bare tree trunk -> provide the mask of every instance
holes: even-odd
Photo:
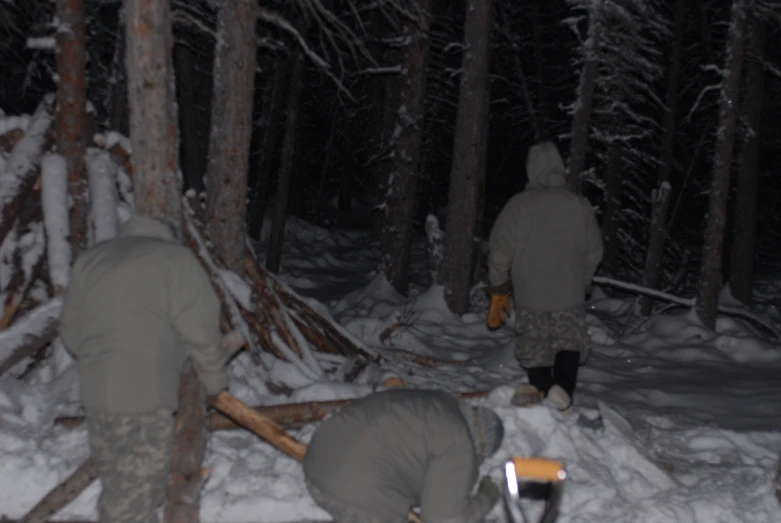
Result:
[[[725,67],[726,74],[722,85],[719,109],[719,125],[713,163],[713,177],[710,192],[707,229],[705,235],[700,278],[696,304],[697,316],[706,328],[715,329],[719,291],[722,283],[722,255],[725,226],[726,210],[731,170],[742,65],[743,61],[747,11],[754,0],[734,0],[732,7],[731,22]]]
[[[385,199],[385,221],[382,232],[380,269],[398,292],[404,294],[408,291],[412,232],[419,174],[418,169],[421,148],[428,60],[429,56],[430,0],[414,0],[412,7],[417,16],[405,22],[405,35],[409,43],[402,68],[400,96],[395,125],[392,162],[393,167],[387,183],[388,190]]]
[[[733,296],[746,305],[751,305],[753,300],[753,283],[759,184],[760,175],[759,166],[761,138],[760,131],[764,93],[765,71],[762,63],[765,53],[767,34],[766,23],[755,15],[752,25],[753,30],[750,36],[750,44],[755,53],[755,59],[750,63],[745,83],[747,91],[744,103],[747,121],[751,129],[744,148],[738,181],[733,245],[731,255],[730,288]]]
[[[203,189],[203,178],[205,166],[202,160],[197,136],[198,130],[196,107],[195,57],[192,49],[186,42],[174,47],[174,63],[176,74],[176,85],[178,100],[181,135],[181,160],[185,189],[194,189],[199,192]],[[193,37],[186,35],[185,40]]]
[[[596,78],[598,71],[598,58],[602,27],[601,26],[601,13],[604,8],[605,0],[601,0],[598,5],[592,5],[589,20],[589,29],[588,40],[584,43],[585,61],[581,73],[575,112],[573,118],[570,147],[568,162],[568,183],[572,189],[579,192],[581,188],[581,172],[585,164],[586,150],[589,137],[589,126],[593,102],[593,95],[596,84]]]
[[[537,123],[538,137],[538,141],[544,141],[550,139],[550,131],[548,128],[548,116],[547,89],[544,60],[545,54],[543,47],[543,40],[541,32],[543,28],[542,17],[542,11],[544,3],[539,0],[534,0],[531,6],[532,30],[532,34],[535,52],[535,72],[537,103],[535,109],[535,116]]]
[[[602,265],[606,274],[615,276],[618,270],[618,262],[620,258],[620,243],[618,235],[620,221],[621,201],[623,193],[623,179],[622,174],[623,160],[625,152],[623,143],[613,144],[609,153],[605,176],[606,184],[605,206],[602,218],[602,229],[604,244],[604,255]],[[619,130],[623,125],[625,120],[622,116],[618,123]]]
[[[490,98],[489,72],[492,13],[491,0],[469,0],[467,4],[464,47],[458,109],[454,140],[453,160],[450,178],[445,240],[445,254],[441,269],[441,280],[445,289],[445,298],[451,310],[460,315],[468,311],[470,290],[472,281],[476,231],[483,178],[486,140],[484,139],[488,124],[488,105],[485,100]]]
[[[59,79],[57,89],[56,134],[58,153],[64,157],[67,163],[68,188],[72,203],[70,219],[70,234],[73,259],[87,246],[88,230],[88,186],[85,174],[86,130],[87,117],[86,112],[85,26],[83,0],[57,0],[57,15],[60,21],[60,27],[57,33],[58,42],[57,71]]]
[[[288,84],[287,114],[285,125],[285,130],[277,182],[276,201],[275,210],[272,221],[272,229],[268,249],[266,264],[268,270],[273,273],[278,273],[280,269],[281,256],[284,239],[284,233],[294,157],[301,98],[305,68],[304,56],[300,49],[296,49],[292,60],[290,78]],[[307,22],[302,14],[297,28],[301,34],[306,32]]]
[[[653,289],[659,289],[661,285],[662,265],[668,231],[671,187],[670,178],[674,155],[674,151],[681,56],[685,24],[686,0],[677,0],[675,8],[674,23],[674,37],[665,103],[663,127],[663,135],[660,153],[661,162],[658,177],[658,185],[654,193],[649,243],[644,270],[643,285]],[[640,301],[642,315],[649,315],[652,308],[653,300],[644,296]]]
[[[214,62],[212,116],[206,184],[207,192],[207,230],[218,254],[232,271],[242,275],[246,235],[246,210],[247,178],[249,163],[249,147],[252,128],[252,107],[254,100],[254,81],[256,66],[255,5],[245,0],[225,0],[220,9]]]
[[[115,41],[114,57],[112,61],[112,68],[113,82],[111,86],[110,99],[106,102],[109,109],[109,128],[125,135],[129,134],[128,94],[126,68],[125,70],[126,36],[126,19],[123,8],[119,8],[119,12],[117,33]]]
[[[179,168],[177,123],[172,60],[172,43],[169,1],[145,0],[125,0],[126,30],[126,60],[130,113],[130,126],[135,204],[136,213],[156,217],[168,217],[181,232],[182,222],[182,182]]]
[[[260,147],[261,155],[255,175],[255,181],[253,199],[253,206],[249,224],[251,237],[260,239],[268,199],[268,195],[271,184],[271,172],[277,144],[279,121],[283,113],[287,81],[287,65],[279,64],[277,68],[267,111],[269,112],[264,126],[262,143]]]

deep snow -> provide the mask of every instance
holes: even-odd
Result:
[[[593,352],[582,371],[576,404],[580,416],[565,418],[544,406],[522,410],[509,406],[510,382],[525,378],[514,362],[512,328],[487,331],[478,291],[474,312],[456,318],[445,307],[441,289],[420,287],[412,299],[403,299],[372,273],[377,257],[376,247],[364,233],[334,233],[290,219],[281,278],[304,295],[324,299],[330,311],[350,333],[387,356],[387,368],[402,376],[408,387],[431,387],[455,391],[494,389],[489,397],[473,401],[494,407],[506,423],[506,444],[482,469],[499,480],[503,461],[511,455],[536,455],[564,460],[569,472],[559,523],[650,523],[781,522],[781,510],[770,485],[781,446],[781,351],[742,320],[722,318],[715,336],[700,328],[689,312],[682,309],[643,322],[631,315],[632,303],[607,298],[597,290],[588,306]],[[68,429],[51,423],[55,415],[78,412],[78,385],[74,366],[65,369],[44,367],[24,383],[8,375],[0,379],[0,516],[19,517],[88,456],[85,428]],[[212,472],[203,492],[202,517],[203,522],[286,522],[329,519],[306,494],[299,464],[245,431],[225,431],[212,434],[206,464]],[[275,362],[270,374],[298,387],[292,398],[265,396],[265,387],[252,385],[267,371],[255,368],[245,355],[231,364],[231,392],[248,403],[261,404],[361,396],[372,390],[368,384],[337,385],[322,379],[316,382],[294,365]],[[96,519],[97,482],[58,515],[57,519]],[[419,366],[391,349],[403,349],[455,362],[435,369]],[[391,323],[402,323],[383,344],[378,337]],[[321,366],[338,365],[338,358],[318,354]],[[316,426],[308,426],[294,434],[307,442]],[[505,521],[498,507],[492,514],[492,521]],[[416,245],[415,259],[422,260],[422,246]]]

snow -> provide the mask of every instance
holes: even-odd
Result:
[[[72,253],[69,239],[70,235],[69,223],[70,217],[67,164],[66,159],[61,155],[54,153],[43,155],[41,162],[41,195],[47,241],[47,256],[50,277],[55,288],[67,288],[69,280]]]
[[[37,335],[45,329],[47,325],[59,318],[62,305],[62,296],[55,298],[31,311],[23,317],[17,320],[9,327],[0,332],[0,361],[5,360],[13,351],[24,343],[29,336]],[[3,385],[2,389],[5,385],[5,381],[1,381]],[[2,431],[1,422],[0,424],[0,432]]]
[[[118,169],[108,152],[94,149],[89,149],[86,161],[90,191],[91,213],[94,243],[96,243],[110,239],[116,236],[119,230],[119,216],[117,212],[118,199],[116,178]]]
[[[428,387],[454,391],[491,390],[489,396],[469,401],[494,407],[506,425],[506,438],[501,450],[481,468],[499,482],[503,463],[510,456],[541,456],[564,461],[568,474],[558,523],[650,523],[779,522],[781,511],[771,485],[781,445],[781,351],[742,318],[720,317],[715,334],[704,330],[686,307],[646,321],[633,316],[632,302],[609,298],[596,289],[588,306],[588,319],[593,351],[581,374],[576,400],[577,416],[565,417],[545,406],[523,409],[510,406],[511,382],[526,379],[513,359],[513,329],[507,325],[491,333],[485,326],[485,310],[478,307],[460,318],[446,310],[441,287],[416,286],[410,299],[399,295],[374,271],[377,249],[366,233],[328,232],[295,220],[285,248],[282,281],[312,301],[318,296],[343,329],[383,356],[382,366],[371,365],[354,384],[339,384],[311,373],[308,363],[288,364],[265,354],[260,367],[244,352],[231,363],[231,392],[247,403],[262,404],[358,397],[371,392],[378,376],[387,371],[402,377],[408,387]],[[71,365],[54,381],[42,379],[26,383],[0,376],[0,515],[17,518],[87,458],[86,428],[68,428],[50,423],[55,415],[79,413],[78,382]],[[329,520],[306,493],[300,464],[251,434],[238,430],[212,433],[205,465],[212,472],[203,490],[201,521],[273,523]],[[53,519],[96,519],[95,503],[100,489],[97,481]],[[271,395],[256,383],[267,372],[276,379],[297,387],[290,397]],[[436,368],[423,367],[404,357],[401,349],[453,362]],[[324,371],[344,364],[342,357],[317,353],[313,356]],[[6,347],[29,322],[17,322],[17,326],[0,333],[0,347]],[[425,276],[424,245],[417,245],[416,273]],[[308,425],[292,434],[308,443],[317,425]],[[55,317],[60,303],[55,301],[37,316]],[[498,505],[488,519],[493,522],[505,521]],[[394,323],[399,325],[383,342],[379,335]],[[224,282],[235,296],[239,286]]]

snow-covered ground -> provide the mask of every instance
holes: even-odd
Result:
[[[700,328],[689,312],[682,309],[644,322],[632,316],[630,303],[604,297],[598,290],[590,304],[589,321],[594,351],[582,371],[576,404],[579,415],[565,418],[545,407],[519,409],[509,405],[509,382],[525,378],[512,358],[513,336],[510,326],[493,333],[486,329],[481,307],[459,319],[446,309],[440,288],[423,289],[410,299],[403,299],[372,273],[378,254],[363,233],[333,233],[291,220],[281,278],[304,295],[322,299],[348,331],[385,355],[390,369],[400,375],[409,387],[432,387],[456,392],[492,389],[490,396],[472,401],[494,407],[506,423],[506,439],[502,449],[483,469],[499,480],[503,461],[512,455],[541,456],[564,460],[569,472],[559,523],[653,523],[780,522],[781,509],[770,488],[781,444],[781,350],[742,320],[722,318],[715,336]],[[78,409],[78,391],[73,366],[55,380],[46,367],[29,384],[7,377],[0,379],[0,516],[19,517],[88,457],[85,429],[51,425],[56,415]],[[212,434],[206,463],[212,472],[203,492],[202,517],[203,522],[283,522],[327,520],[327,514],[315,506],[306,492],[299,464],[244,431],[225,431]],[[313,383],[289,364],[275,369],[302,387],[291,398],[262,396],[262,387],[252,388],[260,373],[244,355],[233,362],[231,392],[254,405],[366,395],[369,386]],[[95,505],[100,486],[96,482],[55,519],[97,519]],[[403,349],[455,362],[438,368],[419,366],[391,349]],[[383,344],[378,335],[396,321],[402,324]],[[294,435],[307,442],[316,426],[306,426]],[[498,507],[491,515],[491,521],[505,521]]]

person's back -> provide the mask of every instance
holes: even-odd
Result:
[[[601,258],[602,243],[599,229],[589,202],[565,187],[565,170],[558,152],[551,143],[531,147],[527,164],[528,185],[525,190],[512,198],[506,205],[493,227],[490,240],[489,277],[492,285],[507,283],[506,262],[509,262],[516,306],[533,311],[558,311],[583,306],[585,291]]]
[[[138,521],[157,521],[156,509],[165,499],[174,429],[173,413],[178,408],[178,387],[185,360],[189,355],[208,395],[214,395],[227,387],[226,355],[221,352],[220,304],[208,276],[192,252],[174,242],[173,231],[160,220],[139,216],[123,224],[119,237],[94,246],[82,253],[74,264],[60,320],[60,334],[66,346],[77,357],[81,380],[81,396],[86,415],[91,450],[103,487],[98,504],[101,523],[134,523]]]
[[[488,511],[495,501],[485,496],[469,497],[477,478],[480,456],[476,452],[470,425],[466,418],[471,416],[457,399],[443,392],[432,391],[393,390],[371,395],[354,402],[322,423],[309,445],[304,462],[304,471],[311,490],[338,504],[349,506],[353,515],[364,521],[404,523],[411,507],[420,504],[423,521],[434,523],[448,521],[476,521]],[[493,447],[479,451],[493,454],[497,446],[498,418],[492,413],[483,421],[493,429],[486,445]]]

